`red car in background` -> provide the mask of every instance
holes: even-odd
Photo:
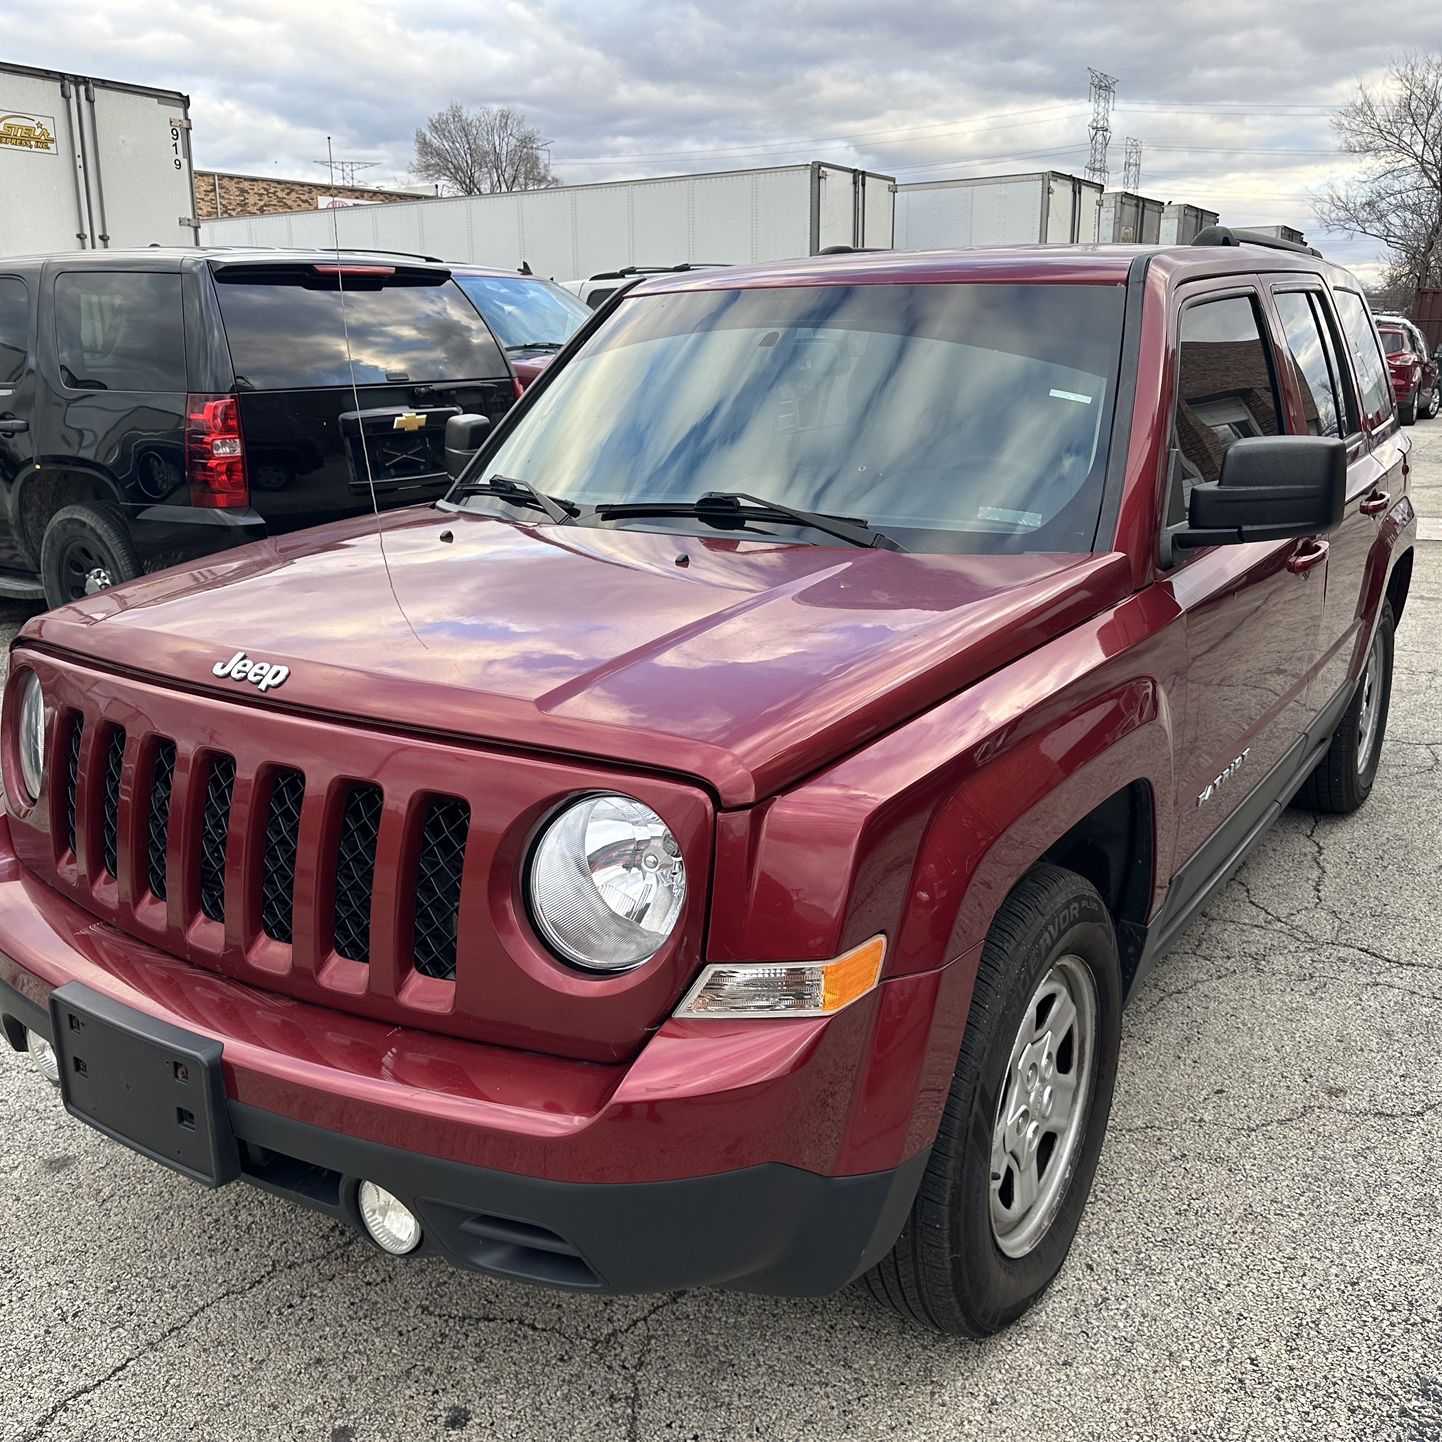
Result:
[[[1419,418],[1428,419],[1436,416],[1442,408],[1442,390],[1439,386],[1439,362],[1437,356],[1431,355],[1424,337],[1413,323],[1402,317],[1378,316],[1377,325],[1385,353],[1401,423],[1411,425]]]
[[[573,294],[549,279],[506,270],[469,266],[453,266],[451,274],[488,325],[508,359],[522,390],[531,384],[592,311]]]

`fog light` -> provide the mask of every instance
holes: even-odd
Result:
[[[53,1084],[59,1084],[60,1070],[58,1058],[50,1042],[34,1031],[26,1029],[27,1050],[31,1059],[45,1078]]]
[[[364,1180],[359,1186],[358,1203],[362,1222],[369,1235],[383,1250],[394,1255],[404,1255],[414,1250],[421,1242],[422,1230],[418,1218],[394,1195],[372,1182]]]

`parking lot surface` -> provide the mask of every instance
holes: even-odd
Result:
[[[1421,544],[1398,653],[1388,737],[1377,786],[1364,811],[1347,821],[1290,812],[1143,987],[1127,1014],[1113,1117],[1092,1200],[1067,1267],[1042,1303],[1010,1333],[980,1346],[924,1334],[854,1295],[800,1302],[714,1292],[619,1300],[552,1294],[383,1257],[338,1225],[239,1184],[212,1194],[120,1149],[61,1113],[57,1095],[23,1059],[0,1047],[0,1215],[4,1222],[0,1439],[270,1439],[354,1442],[447,1438],[698,1442],[797,1438],[1012,1439],[1171,1438],[1442,1439],[1442,1012],[1442,541]],[[1442,517],[1442,419],[1414,427],[1414,499],[1423,516]],[[4,612],[6,636],[26,613]]]

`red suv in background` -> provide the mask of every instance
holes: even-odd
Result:
[[[591,309],[564,287],[544,278],[511,271],[460,264],[449,267],[453,278],[480,313],[503,350],[522,389],[530,385],[551,362],[584,321],[590,319]]]
[[[1442,408],[1442,379],[1438,356],[1430,355],[1425,338],[1413,323],[1401,317],[1378,316],[1377,325],[1386,356],[1401,424],[1410,425],[1417,420],[1435,417]]]
[[[1213,229],[1188,248],[1063,247],[845,255],[652,279],[610,301],[489,434],[443,503],[269,540],[91,598],[30,622],[12,648],[0,749],[10,816],[0,819],[0,1014],[10,1041],[61,1082],[66,1109],[116,1140],[213,1187],[241,1177],[343,1219],[391,1253],[431,1253],[503,1277],[583,1290],[658,1291],[710,1283],[785,1294],[826,1293],[864,1275],[874,1296],[947,1333],[989,1334],[1022,1314],[1061,1268],[1092,1187],[1117,1072],[1122,1003],[1291,799],[1339,814],[1363,805],[1377,773],[1417,528],[1387,370],[1358,282],[1311,252]],[[486,425],[453,417],[451,442]]]

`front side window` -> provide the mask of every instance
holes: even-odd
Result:
[[[1198,483],[1218,481],[1226,448],[1239,438],[1280,434],[1279,407],[1268,349],[1264,342],[1253,297],[1235,296],[1190,305],[1182,311],[1177,354],[1178,385],[1173,437],[1174,461],[1168,509],[1169,525],[1185,520],[1191,489]]]
[[[1335,293],[1338,312],[1360,390],[1362,409],[1368,424],[1375,426],[1385,419],[1392,411],[1392,388],[1370,315],[1361,295],[1348,290],[1338,289]]]
[[[1307,430],[1310,434],[1339,438],[1343,433],[1343,412],[1338,401],[1336,381],[1332,373],[1319,319],[1314,309],[1315,297],[1303,292],[1285,292],[1275,296],[1287,344],[1296,366]]]
[[[478,475],[514,477],[577,506],[583,525],[604,503],[693,502],[707,492],[745,492],[803,510],[864,520],[912,551],[1091,551],[1099,520],[1126,298],[1122,285],[885,283],[688,291],[629,297],[520,418]],[[659,530],[663,522],[633,517],[624,524]],[[818,537],[781,526],[787,540]],[[776,535],[768,525],[747,535]]]
[[[30,325],[30,313],[27,287],[20,279],[12,277],[0,277],[0,386],[13,385],[23,375],[28,348]]]
[[[186,366],[181,303],[181,277],[178,271],[161,272],[65,272],[56,277],[54,292],[57,350],[63,384],[70,389],[170,393],[186,391]]]

